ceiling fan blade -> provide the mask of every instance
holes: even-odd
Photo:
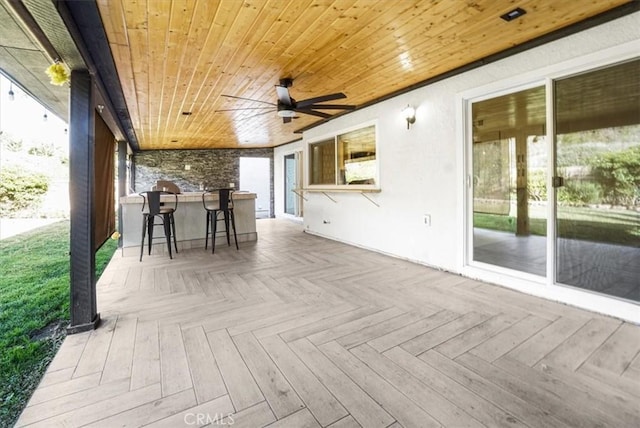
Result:
[[[298,104],[297,108],[302,109],[317,109],[338,110],[340,109],[345,110],[353,110],[357,107],[354,105],[350,105],[330,104],[313,104],[309,106],[305,106],[301,107]]]
[[[273,111],[273,107],[249,107],[245,108],[225,109],[215,110],[215,112],[237,111],[248,110],[266,110]]]
[[[276,85],[276,90],[279,102],[287,106],[291,106],[292,105],[292,101],[287,87]]]
[[[273,106],[276,106],[276,104],[269,102],[262,101],[260,100],[247,98],[229,95],[221,94],[221,96],[225,97],[230,98],[248,101],[256,102],[266,104]]]
[[[262,112],[249,116],[245,118],[242,120],[249,119],[259,116],[276,112],[276,110],[270,109],[270,110]]]
[[[329,118],[332,116],[329,114],[313,110],[303,109],[297,109],[297,108],[293,110],[302,113],[316,116],[324,118]]]
[[[310,105],[327,101],[331,101],[333,100],[346,98],[346,95],[343,93],[333,93],[335,94],[330,94],[322,96],[307,99],[296,102],[298,107],[305,107]]]

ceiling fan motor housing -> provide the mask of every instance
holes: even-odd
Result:
[[[292,87],[293,83],[293,79],[291,78],[281,78],[279,82],[281,83],[278,85],[286,88]]]

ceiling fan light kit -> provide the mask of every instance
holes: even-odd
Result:
[[[289,117],[287,118],[292,118],[296,117],[296,113],[294,110],[284,109],[280,109],[277,113],[278,116],[284,118]]]

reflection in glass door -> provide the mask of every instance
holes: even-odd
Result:
[[[640,59],[560,80],[554,82],[556,165],[554,184],[556,191],[556,282],[635,301],[640,301],[640,101]]]
[[[473,260],[542,276],[546,275],[546,220],[547,202],[546,181],[548,147],[545,139],[546,110],[545,87],[541,86],[478,102],[472,103],[473,135],[472,157],[473,183]]]

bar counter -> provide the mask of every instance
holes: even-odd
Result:
[[[178,249],[204,248],[206,228],[206,212],[202,203],[202,192],[186,192],[177,195],[178,199],[178,206],[174,216]],[[124,256],[139,256],[142,233],[142,211],[143,197],[138,194],[132,194],[119,198],[122,206],[122,222],[123,228],[121,232],[123,245],[122,251]],[[234,210],[238,243],[257,240],[255,209],[256,194],[247,192],[236,192],[233,194]],[[152,254],[164,254],[167,250],[166,242],[162,227],[155,227]],[[216,237],[216,246],[227,245],[225,233],[218,233]],[[173,195],[163,195],[160,201],[172,204],[174,200]],[[207,196],[207,200],[215,201],[219,198],[216,193]],[[224,221],[219,221],[218,226],[218,232],[224,231]],[[231,243],[233,247],[233,238],[231,230]],[[148,254],[146,247],[144,255]]]

